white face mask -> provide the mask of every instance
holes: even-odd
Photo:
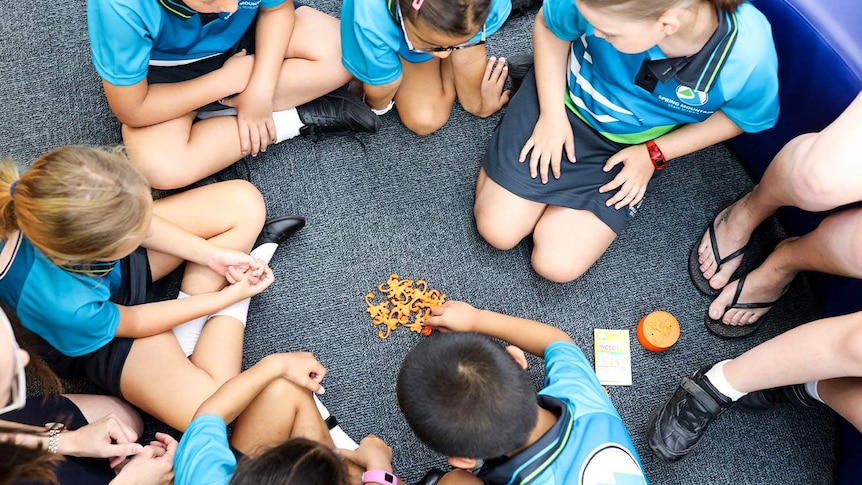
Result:
[[[0,341],[1,351],[12,357],[9,361],[3,360],[4,368],[0,369],[0,375],[9,376],[8,382],[4,379],[7,384],[5,389],[0,389],[0,414],[19,409],[23,407],[26,401],[26,383],[24,363],[21,359],[19,347],[10,323],[4,312],[0,311],[0,326],[5,327],[5,331],[1,329]]]

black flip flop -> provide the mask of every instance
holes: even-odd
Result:
[[[709,311],[707,310],[705,318],[705,325],[707,330],[716,336],[727,339],[740,338],[748,336],[757,330],[762,322],[765,315],[760,317],[754,324],[740,325],[730,325],[723,323],[721,319],[715,320],[709,316]],[[738,302],[745,280],[745,275],[739,279],[735,293],[730,306],[726,307],[725,311],[732,309],[758,309],[769,308],[775,305],[778,300],[766,303],[740,303]]]
[[[721,289],[714,289],[709,284],[709,280],[706,279],[700,269],[700,263],[698,257],[698,249],[701,238],[693,245],[689,255],[688,268],[691,280],[696,288],[702,293],[709,296],[717,296],[721,291]],[[744,255],[750,245],[750,241],[746,245],[723,258],[722,259],[717,247],[717,240],[715,234],[715,220],[713,219],[706,228],[705,233],[708,233],[714,258],[718,262],[716,272],[720,271],[722,265],[727,262],[736,258]],[[735,271],[729,281],[733,281],[736,275]]]

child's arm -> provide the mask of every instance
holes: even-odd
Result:
[[[499,61],[494,57],[487,59],[487,52],[484,44],[454,52],[450,55],[457,97],[466,111],[477,116],[486,117],[501,109],[509,100],[510,92],[503,90],[509,68],[502,57]]]
[[[295,10],[291,0],[286,0],[281,4],[272,8],[260,8],[257,19],[255,52],[252,72],[246,88],[230,101],[229,105],[237,108],[237,121],[242,152],[255,155],[264,149],[276,139],[276,132],[272,116],[275,90],[295,23]]]
[[[243,50],[228,60],[222,68],[191,80],[175,83],[149,84],[146,79],[130,86],[118,86],[103,80],[107,101],[118,120],[122,123],[134,128],[144,127],[180,118],[207,104],[243,91],[248,83],[253,63],[253,56],[246,56]]]
[[[556,36],[545,24],[543,8],[538,11],[534,25],[533,38],[536,80],[540,111],[540,115],[532,134],[525,144],[519,156],[519,161],[524,162],[530,153],[529,168],[531,177],[541,176],[541,182],[546,183],[548,179],[548,171],[549,165],[555,178],[559,178],[563,148],[569,161],[575,163],[575,150],[573,132],[567,116],[566,107],[562,97],[566,89],[567,69],[567,61],[571,43]]]
[[[207,414],[219,415],[226,424],[231,422],[275,379],[284,378],[312,392],[322,394],[323,388],[320,384],[326,373],[326,369],[308,352],[292,352],[268,355],[247,370],[225,382],[214,394],[201,404],[196,413],[195,417]]]
[[[457,301],[449,301],[444,304],[432,310],[432,317],[428,320],[428,324],[450,331],[462,331],[477,332],[506,341],[534,355],[542,357],[547,347],[552,343],[559,341],[573,342],[572,338],[562,330],[540,322],[506,315],[486,310],[479,310],[466,303]]]
[[[627,147],[609,158],[603,169],[606,173],[619,163],[624,163],[623,168],[612,181],[599,188],[600,194],[619,189],[614,195],[607,200],[606,205],[619,209],[627,205],[634,206],[641,201],[655,169],[644,144]],[[726,140],[738,135],[743,131],[721,111],[717,111],[704,121],[683,126],[654,140],[667,160],[685,155]]]
[[[273,282],[272,271],[266,266],[264,273],[255,284],[251,283],[248,273],[243,274],[232,269],[228,271],[235,283],[217,292],[197,294],[187,298],[162,301],[130,306],[118,305],[120,320],[115,336],[120,337],[140,338],[159,334],[181,324],[200,317],[211,314],[232,304],[260,293]]]

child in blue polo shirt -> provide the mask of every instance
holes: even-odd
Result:
[[[647,483],[640,460],[626,427],[601,385],[585,355],[564,331],[543,323],[477,309],[463,302],[450,301],[434,309],[428,323],[448,331],[430,336],[415,347],[406,357],[399,372],[397,390],[399,405],[408,423],[418,438],[435,451],[447,456],[450,464],[459,469],[449,473],[441,483],[491,485],[603,483],[624,483],[635,485]],[[525,351],[545,359],[544,388],[537,395],[532,381],[526,371]],[[481,459],[485,461],[475,475],[465,470],[475,469]],[[490,336],[510,343],[505,349]]]
[[[742,0],[544,0],[533,30],[535,68],[526,78],[491,139],[479,174],[474,210],[478,231],[493,247],[508,250],[532,233],[533,241],[532,266],[541,276],[556,282],[572,281],[589,269],[640,210],[651,179],[672,159],[723,141],[745,131],[754,132],[770,128],[777,120],[777,62],[770,27],[763,14]]]
[[[504,58],[486,58],[485,39],[499,29],[510,13],[512,6],[509,0],[346,0],[342,4],[341,29],[343,64],[363,85],[366,103],[382,116],[397,104],[399,117],[408,129],[420,135],[430,134],[444,125],[449,117],[456,97],[466,111],[485,118],[497,111],[509,100],[509,92],[503,90],[508,71]]]
[[[318,11],[282,0],[89,0],[87,12],[93,63],[102,80],[109,105],[123,125],[123,139],[131,159],[156,189],[180,188],[216,172],[249,154],[256,155],[272,144],[297,136],[349,131],[376,133],[380,121],[361,101],[344,91],[334,91],[352,78],[339,62],[341,55],[337,20]]]

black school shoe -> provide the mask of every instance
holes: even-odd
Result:
[[[519,53],[507,58],[508,72],[510,84],[511,95],[514,95],[520,87],[522,81],[534,64],[533,53]]]
[[[363,133],[375,134],[379,129],[381,124],[379,117],[363,102],[345,90],[339,89],[297,107],[297,112],[304,125],[300,130],[300,135],[319,139],[332,134]]]
[[[734,405],[733,401],[719,392],[709,381],[705,375],[712,365],[700,369],[691,376],[684,378],[678,389],[666,404],[655,412],[650,419],[647,430],[649,446],[657,457],[668,462],[675,462],[685,457],[695,447],[706,431],[707,427],[726,410]]]
[[[807,408],[821,407],[822,403],[809,395],[805,388],[805,384],[795,384],[797,385],[784,386],[758,391],[751,392],[736,401],[736,408],[748,412],[757,412],[770,410],[783,405],[789,405],[794,407]]]
[[[268,219],[265,223],[258,237],[252,248],[256,248],[263,244],[268,243],[282,244],[287,239],[305,226],[306,220],[300,216],[282,216]]]

